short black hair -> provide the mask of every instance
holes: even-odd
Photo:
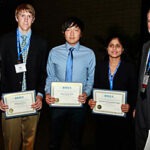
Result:
[[[62,25],[62,33],[64,33],[65,32],[67,28],[71,27],[76,26],[80,28],[81,32],[83,32],[84,28],[84,24],[79,18],[75,17],[70,17],[66,19]]]

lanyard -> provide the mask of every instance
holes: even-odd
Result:
[[[20,57],[23,52],[26,51],[30,44],[30,37],[27,43],[21,51],[19,39],[20,36],[19,35],[19,30],[17,28],[17,49],[18,57],[18,61],[20,61]]]
[[[145,72],[144,74],[147,75],[149,75],[150,67],[150,48],[149,50],[146,63]]]
[[[149,79],[150,73],[149,75],[150,71],[150,48],[147,56],[146,65],[145,66],[143,79],[141,87],[141,92],[144,93],[147,87]]]
[[[113,83],[114,77],[120,65],[121,61],[120,61],[117,66],[113,75],[111,75],[110,66],[109,64],[109,74],[108,72],[109,78],[110,90],[114,89],[113,88]]]

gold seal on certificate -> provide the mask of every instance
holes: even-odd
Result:
[[[97,105],[97,109],[101,109],[103,107],[101,105]]]
[[[59,102],[59,98],[55,98],[56,102]]]
[[[6,105],[8,105],[8,108],[5,113],[6,117],[6,118],[10,118],[22,116],[27,115],[36,114],[37,112],[36,110],[31,107],[31,106],[35,101],[36,97],[35,99],[35,91],[33,90],[31,91],[19,92],[3,94],[3,100]]]
[[[110,115],[121,116],[125,116],[125,112],[124,114],[121,110],[121,105],[126,103],[127,92],[125,91],[106,90],[94,89],[93,92],[93,98],[96,102],[96,105],[93,110],[94,113]]]
[[[13,113],[13,109],[11,107],[9,110],[9,113],[13,114],[11,113]]]
[[[80,107],[83,105],[78,101],[78,97],[81,93],[82,95],[82,83],[66,82],[52,82],[51,87],[51,96],[55,98],[56,99],[55,103],[50,105],[50,106],[65,107]]]

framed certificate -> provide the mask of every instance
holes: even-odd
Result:
[[[148,137],[146,141],[146,143],[144,149],[145,150],[149,150],[150,146],[150,131],[149,129]]]
[[[120,91],[110,90],[106,90],[94,89],[93,92],[93,98],[96,102],[96,106],[94,107],[93,112],[96,113],[110,115],[121,116],[125,116],[125,112],[124,114],[121,110],[121,105],[126,103],[127,93],[126,91]]]
[[[20,116],[36,114],[37,112],[36,110],[31,107],[31,106],[35,101],[36,97],[35,99],[35,91],[33,90],[31,91],[19,92],[3,94],[3,100],[6,105],[8,105],[8,108],[5,113],[6,118],[18,117]]]
[[[56,98],[56,102],[55,103],[50,105],[50,106],[65,107],[80,107],[83,105],[78,101],[78,97],[81,93],[82,95],[82,83],[78,83],[66,82],[52,82],[51,87],[51,96],[55,98]]]

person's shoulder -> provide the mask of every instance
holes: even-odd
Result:
[[[96,61],[95,75],[96,80],[100,78],[101,76],[102,78],[107,71],[108,73],[108,66],[109,62],[105,60],[100,60]]]
[[[123,69],[126,69],[131,71],[135,70],[134,71],[136,70],[136,66],[135,63],[134,63],[131,61],[122,61],[121,64]]]
[[[45,51],[49,51],[48,48],[48,41],[43,37],[37,34],[33,33],[32,33],[31,37],[31,41],[30,42],[37,45],[37,47],[38,47],[43,51],[45,48]]]
[[[47,40],[43,37],[40,35],[33,33],[32,32],[31,38],[32,36],[34,40],[35,39],[37,41],[47,42]]]
[[[86,46],[82,45],[80,45],[80,48],[83,49],[90,51],[94,51],[92,49]]]
[[[147,41],[142,45],[145,45],[150,44],[150,40],[148,41]]]
[[[98,60],[96,61],[96,65],[98,68],[102,68],[108,65],[108,61],[106,60]]]
[[[51,55],[55,54],[56,55],[62,52],[65,48],[65,44],[60,45],[56,46],[55,46],[50,49],[49,54]]]
[[[143,48],[145,49],[145,48],[150,46],[150,40],[148,41],[143,44]]]
[[[6,45],[4,46],[8,45],[8,43],[14,42],[16,36],[16,32],[14,31],[10,32],[8,32],[1,35],[0,38],[0,45]]]
[[[89,53],[94,55],[94,51],[90,48],[83,45],[80,45],[80,50],[84,51],[89,52]]]
[[[53,47],[51,50],[52,51],[57,51],[61,50],[65,48],[65,44],[61,44],[63,45],[58,45]]]
[[[1,35],[0,39],[8,39],[13,37],[16,36],[16,32],[14,31],[10,31],[12,32],[8,32]]]
[[[57,49],[66,47],[65,46],[65,44],[62,44],[60,45],[55,46],[51,49]]]

